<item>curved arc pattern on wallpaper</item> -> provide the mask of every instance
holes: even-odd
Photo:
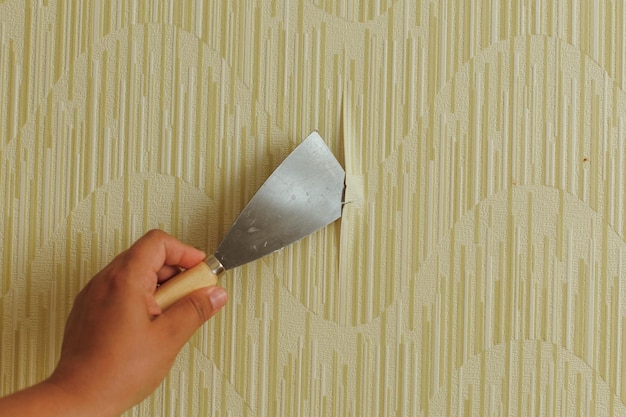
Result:
[[[512,341],[495,346],[472,358],[460,368],[454,371],[449,385],[436,393],[424,413],[432,415],[462,415],[466,413],[484,413],[488,415],[519,415],[525,413],[529,415],[574,415],[584,410],[590,413],[607,411],[611,415],[626,415],[626,407],[603,378],[598,376],[598,372],[576,356],[556,345],[541,340],[529,341]],[[540,360],[534,364],[535,357]]]
[[[619,300],[624,298],[626,289],[619,285],[619,260],[626,256],[623,240],[604,222],[602,216],[564,191],[544,186],[527,185],[511,188],[489,197],[470,210],[456,223],[451,235],[436,245],[427,261],[413,280],[378,316],[365,323],[348,328],[340,324],[345,346],[353,346],[366,357],[380,354],[369,335],[384,334],[385,346],[402,346],[403,336],[417,342],[421,352],[419,361],[414,354],[415,345],[404,351],[385,350],[387,364],[408,358],[407,368],[428,378],[421,385],[422,408],[433,410],[445,387],[441,385],[473,359],[504,343],[535,341],[562,346],[563,351],[578,358],[610,387],[610,392],[621,402],[626,396],[617,388],[623,386],[619,371],[606,366],[622,355],[626,345],[617,339],[623,326],[621,317],[625,315]],[[610,300],[601,317],[585,315],[584,311],[592,311],[605,299]],[[592,226],[580,225],[572,228],[571,218],[589,217]],[[329,330],[328,325],[316,324],[320,317],[311,316],[310,322],[313,329]],[[361,377],[367,380],[381,370],[361,370]],[[324,362],[324,353],[323,342],[319,340],[317,359]],[[578,265],[593,250],[592,265]],[[621,258],[605,260],[604,255],[617,252]],[[547,278],[554,273],[559,283],[552,285]],[[501,273],[517,277],[511,285]],[[506,231],[493,227],[509,223]],[[462,272],[466,280],[450,277]],[[557,236],[557,240],[542,241],[549,236]],[[588,242],[590,248],[579,245],[579,241]],[[553,327],[567,317],[562,327]],[[546,269],[533,271],[543,263]],[[297,304],[288,310],[298,312]],[[525,223],[533,227],[524,232]],[[446,253],[452,253],[452,259],[446,259]],[[510,272],[506,265],[514,265]]]
[[[626,394],[620,370],[610,366],[623,357],[626,346],[623,339],[625,311],[620,301],[626,297],[621,268],[626,255],[626,244],[603,220],[601,215],[563,191],[543,186],[520,186],[488,198],[458,221],[450,237],[441,242],[415,278],[413,285],[403,302],[408,301],[403,316],[411,318],[409,325],[421,344],[421,373],[429,377],[422,387],[421,397],[434,399],[442,389],[449,391],[453,385],[449,376],[457,373],[468,363],[499,345],[537,341],[554,345],[578,358],[608,385],[611,393],[624,405]],[[573,224],[572,219],[589,218],[589,224]],[[501,224],[508,224],[505,230],[493,228]]]
[[[398,107],[396,114],[405,112],[406,116],[398,116],[398,121],[390,124],[403,127],[399,136],[407,138],[416,127],[420,131],[427,125],[429,131],[434,129],[436,121],[432,109],[438,99],[460,73],[464,72],[464,68],[494,48],[502,48],[506,54],[512,53],[513,45],[517,42],[528,38],[543,39],[554,39],[559,45],[569,45],[605,71],[617,86],[621,85],[619,79],[612,77],[615,71],[612,66],[609,73],[601,64],[597,54],[591,54],[585,46],[590,42],[576,43],[572,43],[571,37],[553,29],[550,35],[531,30],[524,34],[524,28],[509,28],[511,34],[505,38],[491,36],[487,42],[482,42],[480,37],[473,37],[474,43],[469,46],[459,41],[458,37],[450,35],[453,25],[442,26],[435,24],[423,34],[401,32],[406,38],[393,38],[394,41],[401,40],[406,44],[411,45],[409,49],[399,52],[401,59],[412,63],[411,68],[421,64],[415,61],[416,57],[430,62],[422,71],[426,73],[438,72],[442,70],[445,75],[439,82],[429,84],[427,92],[420,91],[417,98],[413,96],[407,98],[403,105]],[[367,133],[368,129],[363,128],[364,123],[369,123],[374,111],[372,107],[380,104],[381,92],[377,91],[371,95],[370,100],[363,102],[357,93],[349,91],[349,102],[358,107],[365,107],[352,112],[359,118],[355,138],[363,137],[363,132]],[[457,22],[459,10],[451,3],[444,3],[425,7],[420,13],[423,18],[439,25],[446,20],[447,15],[452,21]],[[405,91],[414,91],[415,82],[405,83],[412,78],[402,72],[405,64],[400,61],[391,65],[399,75],[390,75],[399,86],[392,92],[403,96]],[[384,158],[392,153],[399,142],[384,143],[383,152],[375,152]],[[355,167],[367,166],[372,168],[381,161],[360,161]],[[389,40],[386,33],[372,31],[371,38]],[[448,64],[443,70],[436,64],[446,56]],[[362,52],[365,47],[358,45],[350,45],[351,49]],[[367,50],[370,45],[365,44],[366,55],[376,56]],[[368,84],[371,94],[372,87],[378,88],[378,83]],[[369,140],[380,139],[380,136],[367,136]],[[464,9],[468,4],[457,4],[458,8]],[[458,40],[453,46],[447,38]],[[480,30],[481,21],[477,19],[475,23]],[[384,50],[392,50],[393,46],[386,45]],[[475,5],[479,10],[474,18],[480,15],[480,6]],[[587,35],[592,36],[590,28],[586,30]],[[464,26],[470,23],[463,21],[467,16],[461,19]],[[456,51],[454,56],[450,56],[451,50]],[[368,68],[360,62],[359,67]],[[373,74],[378,70],[370,68]],[[383,84],[390,81],[382,79]],[[413,20],[415,16],[411,15],[409,19]],[[394,31],[395,37],[400,31]],[[442,34],[437,31],[450,32]],[[429,150],[434,145],[429,144]]]
[[[65,57],[65,62],[55,62],[54,78],[51,83],[46,84],[49,88],[37,89],[29,84],[30,78],[22,83],[17,85],[18,95],[27,97],[20,97],[20,112],[21,124],[16,127],[16,131],[21,130],[29,118],[36,114],[43,105],[52,88],[64,79],[72,78],[76,72],[76,62],[87,56],[91,56],[92,51],[107,44],[109,38],[118,38],[133,28],[156,26],[170,27],[180,33],[185,32],[193,36],[225,60],[228,68],[234,69],[241,78],[242,82],[249,88],[251,84],[249,72],[244,78],[237,58],[232,56],[231,52],[241,53],[237,47],[228,53],[224,49],[228,42],[217,43],[208,41],[203,28],[189,27],[185,24],[177,25],[173,22],[182,19],[182,15],[190,12],[176,13],[177,10],[164,11],[163,7],[151,12],[144,10],[144,16],[139,16],[136,9],[134,17],[136,21],[132,22],[127,18],[121,23],[114,20],[112,11],[113,3],[101,5],[111,13],[104,13],[105,18],[101,17],[92,2],[79,6],[60,0],[56,8],[39,4],[34,7],[28,1],[24,6],[27,10],[26,14],[29,18],[22,16],[15,21],[30,22],[32,26],[25,29],[29,31],[39,31],[36,20],[32,16],[54,22],[59,26],[58,32],[68,28],[64,18],[76,13],[83,14],[87,17],[82,23],[92,21],[97,22],[103,20],[96,30],[84,31],[94,37],[91,42],[81,39],[74,41],[81,46],[80,48],[72,46],[71,51],[75,54],[63,54],[68,46],[63,43],[63,39],[51,32],[46,34],[51,41],[57,36],[55,47],[60,49],[55,51],[51,46],[43,53],[35,53],[36,56],[49,54]],[[37,68],[32,69],[29,61],[25,67],[36,74],[35,78],[49,81],[45,74],[48,70],[48,59],[41,59]],[[154,23],[152,16],[156,13],[169,22]],[[36,46],[42,49],[45,45],[35,42]],[[30,97],[39,96],[32,104]],[[70,87],[68,91],[72,93],[78,90]],[[232,101],[229,106],[230,111],[235,107]],[[57,12],[62,15],[60,19],[55,19]],[[10,141],[14,140],[16,135],[12,135]],[[44,37],[39,32],[38,37]],[[80,29],[74,28],[78,33]],[[23,57],[15,52],[18,57]],[[231,76],[229,80],[235,80]]]
[[[213,123],[213,130],[224,135],[216,141],[206,141],[205,149],[176,147],[176,138],[184,139],[180,132],[193,126],[190,122],[174,117],[166,110],[162,120],[154,110],[128,118],[120,109],[121,120],[106,103],[111,101],[118,102],[123,109],[127,99],[119,97],[125,86],[109,82],[115,77],[107,74],[107,67],[119,68],[118,58],[123,59],[129,54],[119,54],[119,47],[129,35],[127,28],[106,37],[101,44],[90,45],[89,52],[78,57],[75,66],[79,73],[86,74],[89,67],[103,79],[105,90],[91,93],[92,99],[88,101],[89,93],[81,97],[74,95],[68,106],[65,102],[69,90],[80,90],[75,79],[65,75],[48,92],[47,104],[37,108],[34,115],[22,126],[18,137],[3,149],[4,160],[11,161],[12,170],[3,170],[3,175],[13,175],[13,183],[26,175],[38,194],[49,197],[53,195],[62,205],[55,208],[56,220],[46,226],[40,224],[42,245],[52,228],[65,218],[75,206],[98,186],[127,173],[148,171],[180,176],[184,180],[206,188],[207,194],[219,193],[221,171],[229,182],[241,181],[234,172],[223,171],[223,167],[232,167],[237,158],[245,159],[266,151],[262,143],[251,148],[233,147],[233,154],[223,155],[217,152],[218,142],[232,138],[233,133],[227,120],[233,118],[251,119],[237,107],[234,115],[229,114],[228,109],[218,110],[223,116],[207,118],[207,122],[196,121],[197,128]],[[142,129],[148,133],[161,131],[161,140],[148,138],[138,141],[141,148],[116,148],[115,131],[123,137],[126,129]],[[61,199],[55,191],[55,176],[43,176],[43,169],[56,161],[60,171],[57,177],[75,175],[70,187],[64,187],[69,194]],[[256,188],[255,181],[262,180],[270,167],[261,163],[253,169],[255,175],[251,182],[244,179],[243,186],[234,188],[240,192],[241,206]],[[111,163],[104,163],[102,170],[91,173],[100,176],[88,178],[78,174],[88,166],[102,158],[108,158]],[[217,180],[210,184],[204,180],[207,170],[217,167]],[[86,120],[92,117],[104,126],[90,133]],[[215,84],[211,87],[215,92],[215,100],[228,100],[218,94],[231,92]],[[99,145],[87,147],[86,140],[94,132],[98,138]],[[40,196],[41,206],[38,210],[50,209],[52,203]],[[243,88],[233,90],[236,99],[246,102],[242,97]],[[213,66],[224,72],[226,68],[218,57]],[[204,101],[197,106],[197,111],[210,108],[211,104]],[[166,97],[171,89],[166,88],[158,93]],[[132,30],[142,29],[148,31],[150,27],[134,26]],[[62,109],[51,115],[52,107]],[[209,83],[214,82],[209,74],[205,74]],[[152,34],[154,38],[165,38],[165,31],[162,36]],[[22,155],[16,166],[15,155]],[[22,215],[27,215],[28,209],[21,209]],[[153,94],[154,89],[148,89],[146,94]],[[144,107],[145,98],[138,103]],[[130,157],[132,162],[122,162]],[[95,60],[91,66],[87,60]],[[129,68],[129,63],[121,68]],[[105,121],[115,121],[112,125]],[[211,56],[206,53],[199,56]],[[221,130],[216,130],[218,123]],[[194,167],[187,163],[194,162]],[[168,37],[172,39],[172,31]]]
[[[545,124],[557,132],[550,135],[550,131],[535,136],[549,136],[548,141],[540,143],[528,138],[529,132],[524,130],[523,124],[528,120],[519,117],[517,124],[509,123],[517,133],[511,133],[503,120],[493,120],[496,116],[486,117],[483,110],[485,97],[501,97],[503,94],[493,94],[493,85],[488,93],[480,95],[476,93],[469,95],[466,90],[451,95],[457,99],[457,104],[450,103],[450,86],[441,92],[434,107],[453,107],[453,112],[435,110],[435,119],[442,122],[435,125],[433,137],[442,139],[432,141],[432,157],[422,156],[421,164],[434,163],[439,172],[432,174],[441,181],[445,176],[446,169],[453,169],[451,179],[441,191],[451,192],[450,184],[452,180],[460,180],[468,190],[460,202],[456,201],[457,206],[446,214],[444,228],[437,232],[440,238],[462,214],[488,196],[512,186],[528,184],[540,184],[562,189],[588,204],[595,210],[606,210],[606,204],[602,208],[604,189],[597,189],[595,196],[590,196],[589,182],[591,175],[602,175],[599,171],[593,174],[588,173],[591,165],[602,166],[605,158],[618,158],[623,140],[618,137],[618,128],[609,126],[608,136],[602,131],[592,131],[591,124],[605,126],[618,110],[607,108],[607,114],[598,113],[600,120],[590,112],[579,118],[577,114],[553,114],[554,123],[543,119],[533,122],[535,129],[545,130]],[[471,125],[477,126],[468,109],[472,106],[480,109],[481,114],[474,114],[475,118],[482,117],[482,125],[488,127],[489,131],[473,132]],[[606,197],[620,196],[618,173],[608,179],[614,187]],[[574,121],[581,120],[580,126],[571,142],[580,141],[569,146],[566,138]],[[544,165],[555,155],[561,152],[569,156],[558,161],[561,167]],[[623,235],[624,222],[611,221],[612,226],[618,234]],[[595,147],[589,133],[600,133],[602,144]],[[523,148],[510,149],[515,137],[524,140]],[[485,168],[480,165],[490,161],[499,162],[500,173],[492,165]],[[597,67],[586,71],[586,79],[599,71]],[[536,111],[536,115],[550,113],[550,106]],[[585,108],[596,91],[585,95]],[[493,59],[484,61],[484,65],[502,62]],[[620,88],[620,102],[626,101],[626,96]],[[566,173],[570,173],[570,184],[564,184]],[[486,103],[493,108],[500,106],[490,100]],[[484,145],[471,148],[468,143],[480,143]],[[451,83],[456,83],[461,77],[459,72]],[[444,200],[455,202],[455,198],[449,197]],[[472,78],[472,74],[467,74],[465,81]],[[611,206],[614,218],[619,217]],[[538,42],[543,41],[543,37],[535,37]],[[599,152],[598,148],[605,151],[606,155]],[[476,177],[477,173],[482,173],[482,178]],[[491,110],[490,115],[500,114]],[[619,202],[609,201],[613,206]],[[469,70],[474,64],[465,66]],[[576,107],[579,113],[584,111]],[[505,155],[510,160],[504,161]],[[464,164],[460,171],[459,164]],[[621,119],[625,116],[617,114]]]
[[[401,4],[401,0],[385,0],[379,3],[379,11],[375,10],[371,3],[365,2],[359,3],[347,1],[315,0],[308,0],[306,1],[328,15],[341,19],[347,22],[366,22],[375,20],[389,13],[390,10]],[[368,9],[368,4],[371,7]],[[359,8],[359,10],[354,9]]]
[[[469,79],[485,71],[479,69],[492,65],[504,72],[510,71],[504,67],[514,65],[505,58],[511,43],[503,42],[484,51],[467,64],[437,97],[433,106],[434,118],[442,122],[435,127],[430,145],[416,145],[418,135],[429,136],[423,131],[413,130],[380,164],[361,175],[353,170],[354,164],[347,157],[348,185],[346,199],[352,202],[343,209],[347,217],[345,235],[352,235],[355,230],[369,242],[373,239],[368,233],[376,234],[376,240],[408,242],[406,238],[397,239],[404,228],[391,224],[382,226],[380,218],[394,218],[383,214],[395,211],[406,214],[414,206],[420,207],[414,213],[419,220],[416,230],[422,237],[411,242],[411,248],[401,251],[418,255],[419,262],[410,269],[416,273],[420,263],[429,256],[429,246],[445,237],[458,219],[490,195],[518,185],[535,184],[564,189],[594,209],[602,211],[611,206],[613,214],[609,222],[619,235],[624,224],[616,208],[620,200],[619,172],[615,171],[609,181],[614,185],[611,190],[598,189],[594,197],[590,195],[589,184],[592,175],[601,175],[600,170],[591,175],[589,171],[603,165],[603,158],[618,158],[621,147],[617,145],[616,128],[608,136],[602,135],[601,144],[594,150],[591,125],[606,123],[611,111],[580,117],[580,133],[567,140],[568,131],[545,132],[552,125],[564,126],[575,125],[579,110],[566,115],[551,113],[551,102],[512,104],[521,113],[525,106],[532,106],[530,123],[527,116],[508,121],[497,116],[511,105],[487,97],[503,97],[530,77],[521,71],[512,86],[498,85],[492,81],[499,76],[491,75],[491,81],[480,87],[480,80],[475,91],[462,90],[453,93],[455,83],[474,85]],[[346,241],[342,247],[343,274],[349,266],[360,275],[372,276],[361,269],[365,265],[359,259],[373,259],[377,255],[354,241]],[[346,118],[346,155],[359,150],[351,114],[354,110],[349,109]],[[534,54],[547,55],[546,38],[530,37]],[[593,67],[577,77],[596,78],[599,68]],[[383,267],[378,273],[392,275],[385,282],[394,277],[384,260],[376,263]],[[544,73],[549,74],[553,62],[544,64]],[[540,142],[529,138],[548,136],[548,141]],[[561,152],[565,155],[561,161],[550,157]],[[569,173],[570,184],[559,185]],[[552,114],[548,120],[539,119],[540,114]],[[489,130],[475,131],[479,123]],[[601,147],[608,152],[606,156],[596,151]],[[578,54],[574,48],[561,54]],[[524,87],[530,90],[543,85],[537,80],[538,86]],[[463,184],[457,191],[453,184]],[[583,92],[585,98],[595,94]],[[376,198],[382,192],[387,198]],[[471,114],[472,107],[481,109]],[[392,301],[387,295],[386,306]],[[388,253],[386,257],[393,260],[393,255]],[[560,48],[556,39],[554,49]],[[626,100],[622,93],[619,100]],[[398,286],[392,293],[397,295]]]
[[[204,27],[197,27],[192,24],[191,26],[188,22],[194,21],[190,19],[191,13],[196,12],[194,8],[190,6],[183,7],[184,11],[180,12],[168,9],[167,11],[162,7],[155,11],[149,7],[142,9],[143,15],[136,13],[134,16],[137,21],[132,24],[138,24],[149,23],[155,20],[153,16],[158,15],[167,24],[173,25],[187,31],[203,41],[207,43],[207,45],[212,44],[210,48],[215,48],[218,46],[215,41],[209,42],[207,38],[207,29]],[[422,5],[423,10],[418,11],[420,16],[427,20],[432,18],[441,20],[445,18],[445,16],[439,16],[440,11],[436,5]],[[101,26],[100,30],[104,36],[107,36],[115,25],[113,21],[109,22],[105,22]],[[450,5],[442,5],[443,11],[451,13],[455,16],[460,12]],[[480,49],[475,46],[471,52],[470,57],[473,57]],[[223,51],[223,46],[219,52],[222,57],[228,58],[228,54]],[[207,7],[199,11],[205,14],[213,10]],[[89,6],[84,7],[94,13],[96,12],[94,8]],[[229,61],[231,66],[237,62],[229,58]],[[394,2],[393,7],[399,7],[400,2]],[[227,12],[218,7],[218,8],[222,15]],[[57,70],[57,74],[63,73],[64,69]],[[63,7],[59,6],[58,11],[63,11]],[[242,69],[237,69],[237,73],[239,74]],[[245,84],[250,84],[250,81],[244,81]],[[490,43],[480,47],[488,47]],[[459,61],[462,65],[465,62],[461,60]],[[583,42],[585,46],[590,42]],[[591,58],[597,61],[597,57],[593,57]],[[243,77],[244,80],[248,79],[250,77]],[[437,42],[432,45],[437,47]],[[110,13],[106,15],[109,16],[114,13]],[[98,33],[93,36],[100,36]],[[260,12],[255,12],[258,16]],[[412,21],[414,16],[410,16]],[[77,49],[76,53],[81,53]],[[246,20],[252,20],[247,17]],[[522,28],[518,28],[517,30],[522,30]],[[563,38],[567,42],[569,41],[565,38]],[[262,12],[259,16],[263,16]],[[433,17],[429,15],[433,13]],[[74,60],[73,56],[70,60]],[[453,74],[457,71],[453,70]],[[467,14],[466,11],[462,13]],[[241,66],[237,65],[238,68]],[[117,30],[121,28],[120,26]]]

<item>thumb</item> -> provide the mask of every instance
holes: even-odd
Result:
[[[161,316],[167,324],[170,335],[180,336],[182,345],[186,342],[200,326],[213,316],[226,304],[228,296],[224,288],[216,286],[204,288],[195,291],[178,301],[170,307]]]

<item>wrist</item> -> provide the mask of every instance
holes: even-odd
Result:
[[[44,381],[0,399],[0,414],[4,417],[15,417],[27,415],[38,415],[52,417],[94,416],[79,399],[68,393],[64,389],[48,380]]]
[[[64,412],[58,415],[71,416],[105,417],[116,416],[124,410],[113,410],[111,407],[114,403],[104,401],[98,394],[87,389],[87,384],[73,383],[71,378],[65,378],[56,371],[51,377],[39,384],[41,389],[47,391],[47,395],[54,396],[57,406]]]

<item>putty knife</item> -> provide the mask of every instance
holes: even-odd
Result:
[[[155,295],[158,305],[164,310],[181,298],[200,288],[215,285],[220,277],[225,271],[253,261],[291,244],[307,236],[340,218],[342,211],[342,201],[345,183],[345,172],[317,132],[313,132],[287,157],[271,175],[252,198],[235,221],[214,254],[196,266],[186,270],[166,282],[158,288]]]

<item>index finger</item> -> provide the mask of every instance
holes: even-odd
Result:
[[[196,265],[203,260],[206,256],[203,252],[191,246],[187,245],[165,232],[157,229],[148,232],[133,244],[127,251],[133,261],[138,263],[142,269],[147,269],[157,274],[162,270],[163,266],[172,266],[186,268],[190,268]]]

